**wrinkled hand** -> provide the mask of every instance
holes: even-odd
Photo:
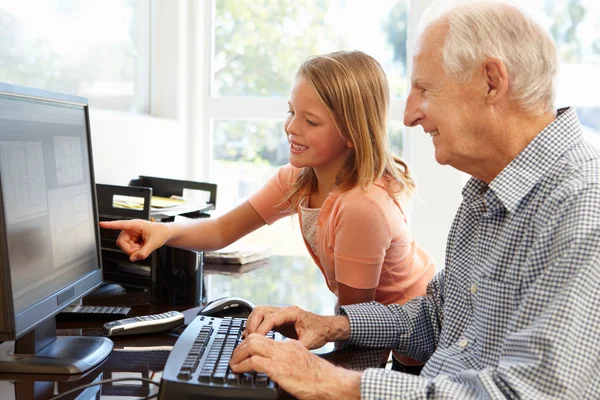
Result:
[[[317,399],[360,398],[360,373],[340,368],[309,352],[300,342],[290,339],[278,342],[259,334],[255,333],[249,335],[243,342],[238,345],[231,358],[230,365],[233,372],[240,373],[254,371],[266,373],[269,378],[275,382],[284,390],[298,399]]]
[[[166,224],[149,222],[144,220],[129,220],[125,221],[103,221],[99,223],[100,227],[105,229],[122,230],[118,237],[116,243],[124,252],[130,256],[130,261],[134,262],[138,260],[142,260],[148,257],[152,252],[166,243],[169,238],[168,228]]]
[[[245,337],[253,333],[257,333],[264,336],[271,330],[276,330],[286,337],[296,339],[304,346],[309,349],[319,348],[331,341],[343,339],[340,335],[339,322],[339,318],[348,320],[344,317],[321,316],[303,310],[296,306],[284,307],[274,307],[260,306],[254,308],[247,321],[244,336]]]

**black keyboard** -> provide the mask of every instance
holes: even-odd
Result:
[[[59,320],[77,320],[77,321],[89,319],[98,320],[116,320],[126,318],[131,310],[129,307],[107,306],[96,306],[70,305],[55,316]]]
[[[277,399],[277,386],[263,373],[251,373],[237,374],[232,372],[229,367],[229,362],[232,354],[237,345],[242,341],[241,335],[244,330],[246,319],[240,318],[220,318],[204,316],[197,316],[179,337],[172,350],[166,363],[162,377],[159,395],[159,399],[174,399],[199,398],[206,399],[219,398],[242,399]],[[270,332],[267,336],[275,340],[284,340],[279,333]]]

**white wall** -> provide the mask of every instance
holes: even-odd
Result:
[[[181,123],[174,120],[156,118],[150,116],[108,111],[90,110],[90,121],[96,182],[106,184],[127,185],[130,179],[141,175],[185,179],[187,163],[185,144],[185,132]]]
[[[189,45],[188,41],[190,25],[188,21],[197,18],[191,12],[188,1],[153,0],[151,4],[150,93],[150,115],[100,110],[90,110],[90,119],[96,179],[97,183],[127,185],[131,178],[144,175],[178,179],[192,179],[190,166],[195,164],[194,149],[194,139],[191,134],[188,110],[191,108],[194,116],[202,113],[189,98],[189,92],[194,84],[190,77]]]
[[[435,261],[438,270],[444,267],[446,242],[452,221],[462,199],[461,192],[468,176],[448,166],[441,166],[435,161],[434,148],[430,136],[420,128],[408,129],[408,135],[412,135],[410,139],[412,147],[410,164],[417,187],[417,195],[413,198],[411,206],[412,211],[410,224],[417,241],[421,247],[431,254]]]

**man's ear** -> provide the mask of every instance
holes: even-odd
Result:
[[[488,104],[495,104],[505,97],[508,91],[508,83],[509,83],[507,70],[504,63],[497,59],[490,58],[483,63],[483,72],[484,72],[487,85],[487,100]]]

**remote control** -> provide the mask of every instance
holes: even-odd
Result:
[[[126,318],[131,309],[130,307],[110,306],[95,306],[71,305],[64,309],[56,315],[56,318],[62,321],[73,320],[107,320],[109,321]]]
[[[184,324],[184,314],[176,311],[170,311],[165,313],[122,319],[104,324],[104,334],[107,336],[114,336],[140,334],[148,334],[169,331]]]

